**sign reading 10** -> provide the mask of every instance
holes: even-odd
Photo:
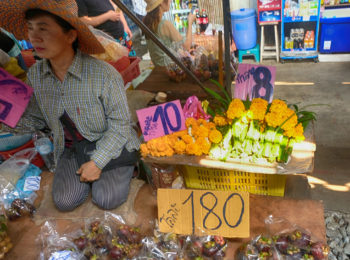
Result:
[[[169,134],[168,126],[172,132],[176,132],[180,130],[182,125],[180,112],[177,106],[173,103],[166,103],[164,107],[159,105],[156,109],[155,114],[154,112],[153,122],[157,122],[159,117],[160,118],[162,125],[165,136]],[[170,118],[168,114],[168,109],[171,108],[174,110],[176,122],[176,126],[173,126],[170,120]]]

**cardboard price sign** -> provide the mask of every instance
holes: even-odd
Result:
[[[182,130],[186,129],[185,123],[185,119],[183,111],[179,100],[175,100],[170,102],[142,109],[136,111],[137,115],[145,141],[146,141]]]
[[[10,74],[6,71],[0,68],[0,122],[2,122],[13,128],[15,127],[26,108],[29,102],[33,92],[32,88]]]
[[[272,102],[273,96],[274,85],[276,73],[276,67],[272,66],[264,66],[248,64],[238,64],[238,74],[236,78],[236,84],[234,93],[234,97],[242,100],[246,100],[248,96],[249,100],[251,100],[254,98],[261,98],[266,100],[270,103]]]
[[[157,199],[158,201],[158,215],[159,227],[161,232],[172,232],[185,235],[194,234],[203,236],[203,234],[212,235],[218,235],[226,237],[230,237],[245,238],[250,236],[249,215],[249,193],[245,192],[227,191],[196,190],[182,189],[178,190],[174,189],[158,189]]]

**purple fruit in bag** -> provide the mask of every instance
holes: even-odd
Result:
[[[315,259],[316,260],[320,260],[327,259],[327,258],[329,252],[329,248],[321,242],[316,242],[311,245],[311,252]]]
[[[88,241],[86,237],[80,237],[73,240],[73,241],[76,246],[79,250],[83,250],[87,245]]]
[[[310,245],[311,239],[310,235],[298,230],[295,230],[289,237],[291,243],[296,246],[300,248],[305,248]]]

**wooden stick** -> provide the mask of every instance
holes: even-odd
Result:
[[[219,79],[219,83],[222,85],[220,86],[224,86],[223,83],[224,83],[223,76],[223,46],[222,35],[222,31],[219,31],[218,36],[219,39],[218,40],[218,57],[219,55],[218,59]]]

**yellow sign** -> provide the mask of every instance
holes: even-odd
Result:
[[[219,235],[225,237],[231,237],[244,238],[250,236],[249,215],[249,193],[245,192],[227,191],[196,190],[182,189],[178,190],[174,189],[158,189],[157,197],[158,203],[158,215],[159,227],[161,232],[172,232],[187,235],[192,234],[201,235]]]

